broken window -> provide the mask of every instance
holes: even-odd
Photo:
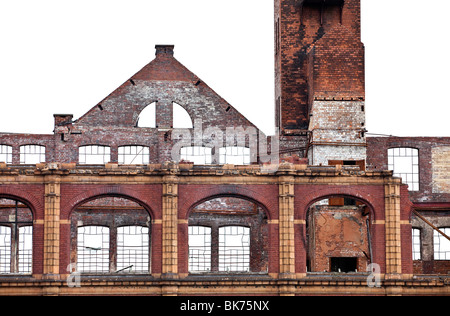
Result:
[[[414,228],[412,230],[412,236],[413,256],[413,260],[421,260],[421,233],[420,229]]]
[[[32,223],[33,223],[31,210],[25,205],[19,201],[7,199],[0,199],[0,274],[30,274],[32,271],[32,254],[33,230]]]
[[[219,227],[219,271],[234,272],[248,272],[250,269],[250,228],[238,226]]]
[[[8,164],[11,164],[12,162],[12,146],[4,145],[0,145],[0,162],[4,162]]]
[[[250,148],[244,147],[235,146],[233,147],[223,147],[219,149],[219,158],[220,164],[246,165],[249,165],[251,161],[250,160]]]
[[[37,145],[23,145],[25,146],[20,146],[20,163],[23,164],[35,164],[45,162],[45,146]]]
[[[239,273],[243,272],[254,273],[268,272],[268,230],[266,213],[261,207],[251,201],[234,197],[219,197],[205,201],[194,208],[189,217],[189,272],[218,273]]]
[[[78,227],[77,234],[78,241],[77,248],[77,268],[79,272],[100,273],[109,272],[109,228],[100,226],[85,226],[83,227]]]
[[[212,148],[206,147],[197,146],[194,146],[190,147],[185,147],[181,148],[180,153],[180,160],[189,161],[199,165],[207,165],[212,163]]]
[[[110,147],[106,146],[91,145],[87,146],[79,146],[79,164],[105,164],[111,161],[110,154]]]
[[[189,226],[189,272],[203,272],[211,270],[211,228],[202,226]]]
[[[118,163],[121,164],[148,164],[149,162],[149,147],[139,146],[122,146],[118,148]]]
[[[71,262],[76,264],[78,272],[85,273],[149,273],[150,269],[150,217],[146,209],[137,203],[128,199],[119,197],[103,197],[81,204],[71,215]]]
[[[433,240],[434,246],[434,259],[437,260],[450,260],[450,241],[441,234],[438,231],[434,230]],[[445,235],[449,236],[450,234],[450,228],[439,228],[439,230],[443,232]]]
[[[393,170],[395,176],[401,177],[404,183],[408,185],[410,191],[419,191],[419,166],[418,149],[410,148],[392,148],[388,150],[388,166],[389,170]]]

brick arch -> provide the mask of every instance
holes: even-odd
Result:
[[[99,198],[106,197],[120,197],[128,199],[133,201],[139,204],[145,208],[149,214],[152,220],[156,217],[154,209],[150,206],[148,201],[144,201],[141,196],[140,196],[133,190],[119,186],[114,185],[112,186],[106,186],[98,188],[94,188],[90,190],[86,190],[80,193],[64,204],[63,208],[68,211],[68,218],[70,218],[71,213],[79,206],[85,203]]]
[[[278,218],[278,186],[264,185],[265,189],[274,190],[272,194],[264,194],[261,192],[266,190],[257,190],[254,186],[228,185],[192,185],[191,188],[187,188],[179,191],[179,219],[188,219],[190,211],[196,206],[209,200],[220,197],[232,197],[244,199],[253,202],[262,208],[265,212],[269,220],[274,218]]]
[[[353,198],[367,205],[371,216],[374,219],[384,218],[384,203],[376,202],[374,195],[377,194],[384,194],[384,188],[381,186],[376,190],[369,188],[365,188],[361,186],[327,186],[319,188],[312,186],[301,191],[309,191],[307,192],[296,192],[295,218],[306,220],[307,212],[310,206],[314,203],[321,200],[335,196],[341,196]],[[384,202],[384,198],[380,200]]]
[[[23,203],[28,206],[32,213],[34,220],[38,218],[38,214],[42,213],[42,218],[44,215],[44,206],[43,201],[39,199],[28,191],[23,188],[15,188],[11,186],[6,187],[0,186],[0,198],[5,198],[19,201]]]

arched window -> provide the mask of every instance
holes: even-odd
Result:
[[[86,146],[79,146],[79,164],[105,164],[111,161],[110,153],[110,147],[107,146],[90,145]]]
[[[189,246],[189,273],[264,273],[268,271],[268,229],[266,212],[259,206],[251,201],[236,197],[217,197],[206,201],[193,208],[189,217],[189,236],[188,240]]]
[[[193,162],[194,164],[203,165],[207,165],[212,163],[212,149],[208,147],[194,146],[192,147],[185,147],[181,148],[180,153],[180,160],[183,160]]]
[[[395,176],[401,177],[404,183],[408,184],[410,191],[419,191],[419,153],[418,149],[412,148],[389,148],[388,151],[388,164],[389,170],[393,170]]]
[[[173,103],[173,128],[193,128],[192,120],[190,116],[186,110],[180,105],[176,103]]]
[[[12,162],[12,146],[4,145],[0,145],[0,162],[4,162],[8,164],[11,164]]]
[[[219,158],[220,164],[224,164],[245,165],[249,165],[251,161],[250,160],[250,148],[244,147],[235,146],[231,147],[223,147],[219,149]]]
[[[118,163],[121,164],[148,164],[149,162],[149,147],[141,146],[122,146],[118,148]]]
[[[45,162],[45,146],[37,145],[22,145],[24,146],[20,146],[20,163],[23,164],[35,164]]]
[[[150,215],[140,204],[126,198],[118,197],[100,197],[78,206],[71,215],[71,256],[71,262],[77,262],[77,271],[81,273],[116,274],[128,274],[132,273],[145,274],[150,273]]]
[[[33,230],[33,218],[31,210],[24,204],[18,201],[9,199],[0,199],[0,274],[32,274]]]
[[[156,128],[156,102],[153,102],[145,107],[140,114],[138,119],[137,126],[139,127]]]

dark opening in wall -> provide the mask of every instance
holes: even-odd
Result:
[[[357,258],[353,257],[333,257],[335,258],[330,258],[330,271],[333,272],[341,272],[345,273],[352,272],[356,272],[357,270]]]

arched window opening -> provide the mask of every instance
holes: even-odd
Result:
[[[190,116],[186,110],[180,105],[176,103],[173,103],[173,128],[193,128],[192,120]]]
[[[16,200],[8,199],[0,199],[0,274],[32,274],[33,234],[33,218],[31,210],[24,204]]]
[[[86,146],[79,146],[79,164],[105,164],[110,162],[111,158],[110,147],[107,146],[90,145]]]
[[[35,164],[45,162],[45,146],[37,145],[22,145],[24,146],[20,146],[20,163],[23,164]]]
[[[266,213],[260,206],[253,202],[237,197],[217,197],[206,201],[196,206],[191,212],[189,218],[189,273],[266,273],[268,269],[268,229]]]
[[[136,125],[137,127],[156,128],[156,102],[153,102],[145,107],[140,114]]]
[[[340,273],[347,273],[366,272],[368,264],[372,263],[371,233],[370,226],[370,213],[367,206],[352,197],[337,195],[324,199],[320,200],[310,206],[307,213],[306,229],[307,245],[307,271],[319,273],[329,272]]]
[[[126,198],[118,197],[100,197],[78,206],[71,215],[71,261],[77,263],[77,271],[81,273],[96,274],[148,274],[150,270],[150,256],[151,234],[150,217],[148,211],[139,204]]]
[[[12,146],[4,145],[0,145],[0,162],[5,162],[3,163],[11,164],[12,162]]]

